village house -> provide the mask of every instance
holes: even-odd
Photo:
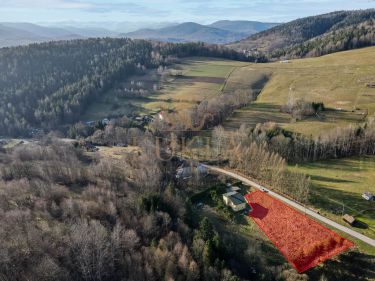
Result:
[[[223,199],[225,204],[233,209],[233,211],[240,211],[246,209],[247,205],[246,201],[242,194],[241,194],[236,191],[231,191],[224,194],[223,195]]]

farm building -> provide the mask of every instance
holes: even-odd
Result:
[[[246,209],[247,205],[245,198],[239,193],[235,191],[233,191],[223,194],[223,199],[226,205],[230,207],[235,211],[240,211]]]
[[[343,220],[347,223],[351,225],[353,225],[355,223],[355,219],[354,217],[347,214],[346,213],[343,217]]]
[[[366,192],[362,194],[362,197],[366,200],[371,201],[375,199],[373,194],[368,192]]]

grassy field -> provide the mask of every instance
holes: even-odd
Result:
[[[367,192],[375,193],[375,157],[366,156],[368,157],[342,159],[325,161],[306,164],[291,168],[305,173],[311,177],[312,183],[310,201],[314,208],[319,209],[322,214],[338,222],[347,225],[342,220],[342,213],[347,213],[355,217],[359,223],[353,229],[375,239],[375,202],[367,201],[361,197],[362,193]]]
[[[232,77],[238,81],[238,76],[243,81],[251,81],[255,75],[266,75],[270,78],[255,103],[236,112],[224,125],[229,129],[236,128],[243,123],[252,126],[258,122],[273,121],[288,129],[305,134],[317,134],[323,130],[350,123],[362,121],[368,112],[369,116],[375,113],[375,89],[367,88],[365,83],[375,82],[375,47],[338,53],[317,58],[293,60],[288,63],[255,64],[238,69],[236,74],[227,79],[230,85]],[[287,103],[289,97],[296,99],[303,99],[310,102],[323,102],[329,110],[324,113],[321,119],[316,117],[297,122],[293,121],[290,115],[279,112],[281,106]]]
[[[226,60],[198,58],[190,58],[184,60],[179,64],[172,67],[178,68],[182,73],[182,75],[174,78],[162,83],[162,89],[151,97],[157,100],[157,101],[145,104],[144,107],[150,110],[160,110],[164,109],[179,110],[189,108],[198,102],[207,99],[209,99],[221,94],[227,78],[237,68],[248,65],[248,63]]]
[[[227,78],[238,68],[248,65],[248,63],[228,60],[208,58],[188,58],[175,65],[169,67],[170,71],[176,70],[182,73],[182,75],[176,76],[169,76],[165,81],[161,82],[159,77],[155,71],[150,71],[145,75],[132,77],[121,83],[130,89],[129,80],[140,81],[153,93],[150,97],[140,99],[126,98],[117,98],[113,90],[109,91],[103,95],[95,102],[90,105],[82,119],[83,121],[99,120],[108,117],[124,115],[135,113],[142,113],[153,112],[161,110],[180,110],[190,108],[195,104],[205,99],[212,98],[222,93],[225,87]],[[151,90],[154,84],[158,84],[161,88],[156,91]],[[235,80],[232,80],[231,87],[236,83]]]
[[[178,70],[182,75],[169,77],[161,83],[156,71],[149,71],[146,75],[133,77],[127,80],[141,81],[151,90],[153,84],[159,84],[160,88],[146,99],[117,98],[111,89],[90,106],[83,117],[84,121],[95,120],[137,112],[142,113],[164,110],[180,110],[188,108],[203,100],[212,98],[224,92],[229,93],[241,89],[261,92],[256,102],[243,109],[236,111],[223,125],[228,129],[236,129],[242,124],[253,126],[260,122],[274,121],[287,129],[309,135],[316,135],[327,129],[350,123],[362,122],[367,116],[375,113],[375,89],[366,87],[366,83],[375,82],[375,47],[333,54],[317,58],[293,60],[286,64],[282,63],[254,64],[220,59],[204,58],[193,58],[183,59],[180,63],[169,67],[169,70]],[[303,99],[310,102],[323,102],[327,109],[320,117],[312,117],[296,122],[290,115],[280,112],[281,106],[285,105],[289,98],[298,99]]]

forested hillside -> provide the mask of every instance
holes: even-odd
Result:
[[[340,11],[322,15],[304,18],[293,21],[253,35],[248,38],[232,44],[229,46],[237,50],[245,52],[249,54],[254,53],[262,53],[266,54],[270,57],[277,58],[285,56],[295,58],[307,56],[316,56],[339,51],[374,45],[375,43],[375,9],[351,11]]]
[[[331,31],[321,36],[316,37],[301,44],[298,44],[289,48],[274,52],[272,56],[281,57],[288,57],[293,58],[321,56],[327,54],[335,52],[342,51],[375,45],[375,19],[371,19],[358,24],[354,24],[337,30]]]
[[[25,134],[31,128],[45,128],[50,129],[62,124],[77,121],[88,105],[117,81],[125,79],[131,75],[142,72],[149,68],[153,68],[167,64],[171,57],[196,56],[220,56],[235,59],[241,58],[238,53],[217,47],[198,43],[184,44],[171,44],[153,43],[141,40],[119,39],[94,39],[56,42],[37,44],[21,47],[0,49],[0,135],[18,135]]]

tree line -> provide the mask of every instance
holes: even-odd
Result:
[[[216,154],[221,156],[223,159],[227,159],[229,168],[236,170],[271,188],[289,196],[302,203],[308,203],[309,190],[311,183],[309,178],[304,174],[296,172],[290,171],[287,166],[287,161],[279,154],[270,150],[265,142],[261,143],[257,143],[249,138],[250,130],[243,126],[239,130],[232,132],[225,131],[222,125],[214,128],[212,135],[212,145],[216,150]]]
[[[361,124],[352,124],[329,130],[317,136],[306,136],[299,134],[289,132],[272,123],[259,124],[254,128],[250,129],[248,135],[249,139],[259,144],[265,144],[270,151],[277,153],[287,160],[290,163],[299,163],[340,158],[353,156],[370,155],[375,155],[375,117],[370,117],[367,121]]]

